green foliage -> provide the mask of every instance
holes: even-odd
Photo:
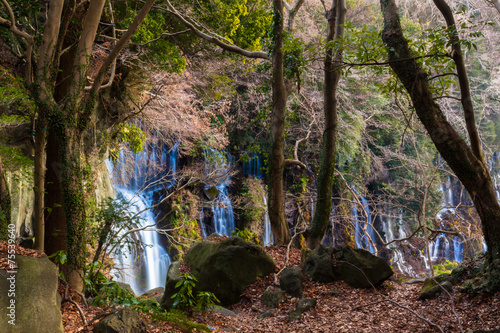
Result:
[[[28,94],[27,94],[21,78],[17,78],[6,70],[0,67],[0,80],[2,84],[0,87],[0,107],[5,106],[15,111],[17,115],[11,115],[1,114],[0,123],[24,122],[30,120],[26,117],[34,114],[35,106],[34,102],[30,99]]]
[[[437,275],[446,274],[451,274],[452,271],[459,266],[459,263],[453,262],[448,261],[450,260],[446,260],[444,263],[440,264],[433,265],[434,270],[436,277]]]
[[[246,241],[256,243],[254,244],[260,245],[260,243],[259,239],[255,234],[255,233],[250,230],[246,229],[241,230],[237,228],[236,229],[232,231],[232,236],[240,237],[241,238]]]
[[[262,39],[270,29],[272,22],[272,13],[268,2],[260,0],[203,0],[196,3],[200,5],[193,8],[197,18],[202,22],[214,29],[217,33],[240,47],[253,51],[259,50]]]
[[[146,17],[132,38],[132,42],[139,44],[147,43],[148,55],[143,56],[143,60],[147,62],[149,67],[153,67],[174,73],[181,73],[185,70],[186,64],[186,60],[177,46],[166,39],[159,36],[167,30],[167,24],[165,16],[162,12],[156,11],[151,11]],[[119,23],[124,26],[128,27],[132,21],[134,16],[133,13],[129,13],[130,17]],[[153,42],[149,41],[156,40]]]
[[[194,276],[187,272],[180,275],[184,278],[178,282],[175,287],[176,289],[178,288],[177,292],[170,297],[174,300],[173,305],[173,309],[181,309],[191,311],[204,311],[208,308],[215,306],[219,301],[213,293],[209,292],[197,292],[195,295],[195,289],[197,280]]]
[[[170,244],[177,249],[179,257],[182,257],[185,251],[190,248],[194,242],[201,240],[200,231],[197,219],[199,215],[199,205],[198,198],[189,191],[184,190],[172,197],[171,206],[170,223],[172,227],[171,235],[176,241],[171,242]]]
[[[59,250],[48,256],[49,259],[53,259],[51,260],[60,268],[60,266],[66,264],[67,262],[67,252],[63,250]],[[60,269],[59,270],[59,274],[62,279],[65,279],[64,272]]]
[[[143,132],[141,128],[133,124],[127,123],[121,123],[116,126],[115,137],[116,137],[115,141],[110,149],[110,155],[113,160],[118,160],[120,150],[122,144],[126,144],[135,154],[139,154],[142,150],[147,137],[146,133]]]
[[[196,323],[189,320],[186,314],[179,310],[175,310],[168,312],[165,311],[161,312],[155,312],[151,314],[152,319],[156,321],[167,321],[172,324],[180,328],[184,332],[198,332],[203,331],[208,332],[212,332],[212,330],[206,326],[201,324]]]

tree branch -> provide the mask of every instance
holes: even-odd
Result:
[[[245,57],[258,59],[271,60],[271,59],[267,53],[261,51],[253,52],[243,49],[235,45],[230,44],[223,42],[217,38],[210,36],[196,28],[193,24],[186,19],[181,13],[176,10],[168,0],[165,3],[168,9],[161,8],[165,10],[174,15],[180,22],[194,33],[199,37],[214,44],[227,51],[245,56]]]

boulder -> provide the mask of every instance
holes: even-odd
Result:
[[[297,301],[295,310],[289,313],[289,321],[296,319],[300,319],[301,315],[305,312],[315,307],[317,303],[316,299],[310,298],[302,298]]]
[[[118,286],[132,294],[133,296],[137,296],[136,295],[134,291],[130,285],[126,283],[118,281],[116,282]]]
[[[334,252],[332,248],[325,246],[321,244],[309,254],[302,255],[304,259],[302,263],[302,267],[303,271],[310,275],[313,280],[324,283],[331,282],[335,280],[334,271],[333,273],[332,257]]]
[[[17,271],[12,274],[0,268],[0,329],[2,333],[18,333],[32,332],[43,333],[52,333],[63,332],[62,316],[60,310],[57,299],[58,273],[57,267],[45,256],[41,258],[28,257],[16,255],[13,261],[17,264]]]
[[[129,307],[124,307],[123,309],[117,312],[106,317],[99,322],[94,326],[94,333],[147,333],[146,325],[136,312]]]
[[[453,286],[455,282],[453,276],[450,274],[443,274],[425,279],[418,297],[419,300],[431,299],[436,297],[443,292],[443,288],[448,291],[451,291]]]
[[[246,286],[256,281],[257,278],[265,276],[274,272],[276,268],[274,260],[258,245],[245,241],[238,237],[231,237],[219,242],[209,241],[205,240],[194,244],[185,255],[185,262],[189,265],[192,270],[192,274],[199,280],[195,288],[200,291],[208,291],[213,293],[220,301],[222,305],[230,305],[239,301],[241,294]]]
[[[163,294],[165,292],[165,288],[161,287],[157,287],[143,293],[141,296],[145,296],[148,297],[152,295],[160,293],[161,294]]]
[[[381,258],[375,256],[363,249],[354,249],[348,246],[345,246],[338,250],[322,245],[320,245],[309,254],[303,255],[302,270],[310,275],[313,280],[324,283],[330,282],[336,280],[343,280],[351,286],[357,288],[367,288],[379,285],[393,275],[391,267]]]
[[[333,269],[335,279],[342,280],[347,283],[352,287],[357,288],[368,288],[379,285],[392,276],[393,272],[391,268],[383,259],[378,257],[363,249],[354,249],[348,246],[344,246],[339,250],[335,250],[335,263]]]
[[[281,302],[285,299],[285,296],[283,290],[279,289],[274,289],[270,287],[268,287],[262,296],[261,303],[265,306],[273,308],[277,308]]]
[[[161,307],[168,311],[172,309],[174,300],[170,297],[178,291],[175,286],[178,282],[182,280],[182,276],[180,275],[181,261],[174,261],[169,267],[167,273],[166,280],[163,297],[161,299],[160,303]]]
[[[291,295],[295,297],[301,297],[303,289],[303,282],[304,276],[300,269],[296,267],[287,267],[282,271],[280,278],[280,288],[285,291]]]
[[[262,319],[274,316],[274,310],[272,309],[270,309],[265,311],[260,314],[259,314],[258,318],[261,319]]]

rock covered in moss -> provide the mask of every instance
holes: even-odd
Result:
[[[336,262],[333,269],[334,273],[336,279],[342,280],[347,283],[352,287],[357,288],[368,288],[379,285],[391,277],[393,274],[391,267],[383,259],[378,257],[363,249],[354,249],[348,246],[344,246],[339,250],[335,250],[335,256]]]
[[[180,275],[181,261],[174,261],[170,266],[168,270],[166,280],[163,297],[160,302],[160,304],[164,309],[168,311],[173,307],[174,300],[170,297],[178,291],[175,287],[178,282],[182,280],[182,276]]]
[[[106,317],[94,326],[94,333],[147,333],[146,325],[136,312],[129,307],[124,307],[123,309]]]
[[[300,319],[301,315],[305,312],[315,307],[317,303],[316,299],[310,298],[301,298],[303,299],[299,299],[296,303],[295,310],[290,312],[289,315],[289,321],[296,319]]]
[[[319,282],[326,283],[331,282],[335,280],[333,269],[332,258],[334,252],[332,248],[325,246],[321,244],[315,249],[311,252],[305,253],[303,250],[303,259],[305,259],[302,263],[302,267],[303,271],[310,275],[312,279]]]
[[[354,249],[346,245],[340,249],[333,249],[324,245],[320,245],[309,254],[302,263],[302,267],[305,272],[310,275],[313,280],[325,283],[337,280],[343,280],[351,286],[357,288],[368,288],[379,285],[393,275],[391,267],[381,258],[375,256],[366,250],[360,249]]]
[[[285,291],[291,295],[295,297],[301,297],[303,289],[303,281],[304,277],[302,271],[297,267],[287,267],[282,271],[280,278],[280,288]]]
[[[262,296],[261,303],[265,306],[273,308],[277,308],[281,302],[285,299],[285,296],[283,290],[279,289],[275,289],[270,287],[268,287]]]
[[[16,255],[14,261],[18,266],[15,273],[11,274],[4,270],[0,269],[0,332],[16,332],[23,333],[27,332],[48,333],[52,333],[63,332],[62,317],[57,299],[58,273],[56,265],[49,260],[46,256],[39,258]]]
[[[435,298],[445,290],[449,292],[451,291],[453,286],[452,282],[452,278],[451,274],[442,274],[435,277],[431,277],[427,278],[424,282],[421,290],[419,294],[418,299],[422,300]]]
[[[230,305],[239,301],[241,294],[246,286],[256,281],[258,277],[263,277],[274,272],[276,268],[276,264],[269,254],[265,252],[263,248],[252,243],[244,241],[238,237],[230,237],[220,242],[216,242],[204,240],[193,245],[185,255],[185,261],[192,270],[193,275],[198,279],[196,289],[202,291],[208,291],[214,293],[223,305]]]

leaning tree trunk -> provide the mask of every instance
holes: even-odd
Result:
[[[383,40],[387,47],[391,67],[405,87],[410,96],[417,114],[430,136],[437,149],[467,190],[481,219],[485,241],[488,247],[487,256],[489,261],[500,258],[500,208],[487,167],[480,157],[479,159],[447,120],[441,109],[435,102],[429,87],[428,76],[412,57],[408,44],[403,35],[398,12],[395,0],[380,0],[381,6],[384,18]]]
[[[326,53],[324,75],[325,79],[324,94],[324,105],[325,127],[323,134],[321,160],[317,189],[317,200],[316,207],[312,221],[308,231],[307,242],[307,247],[313,249],[317,247],[321,242],[324,236],[329,223],[332,203],[332,195],[334,179],[337,129],[337,89],[341,72],[340,63],[342,59],[342,50],[338,50],[334,57],[332,42],[338,38],[343,38],[343,25],[345,21],[345,4],[344,0],[334,0],[331,9],[327,11],[326,16],[328,23],[326,45]]]
[[[272,91],[272,100],[271,131],[272,137],[271,152],[269,156],[269,195],[268,205],[269,216],[275,244],[280,245],[288,243],[290,239],[290,234],[285,217],[283,183],[284,157],[284,147],[285,139],[284,130],[287,95],[287,89],[284,81],[283,72],[283,30],[284,26],[283,19],[283,7],[284,5],[282,0],[274,0],[273,52],[272,60],[273,66]]]

